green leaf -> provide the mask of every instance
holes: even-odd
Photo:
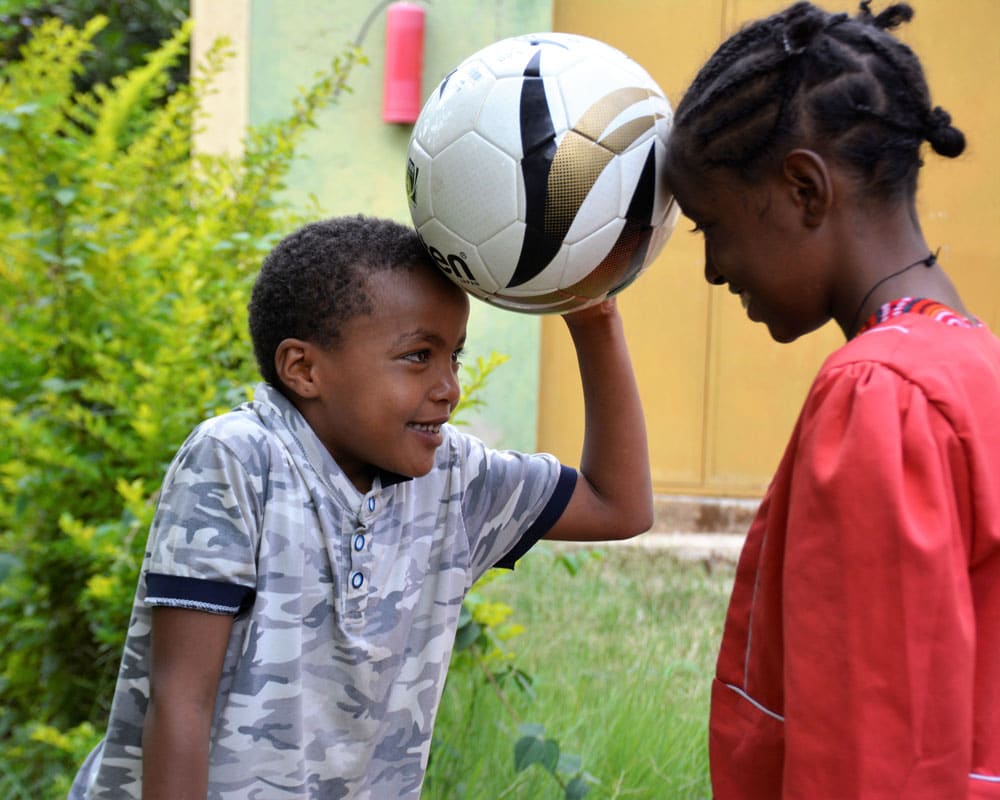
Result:
[[[14,569],[18,566],[20,562],[18,558],[12,554],[0,552],[0,582],[3,582]]]
[[[519,668],[513,668],[510,674],[515,686],[524,694],[533,700],[535,698],[534,681],[531,675]]]
[[[593,548],[587,548],[570,551],[557,555],[556,562],[562,565],[570,575],[575,577],[588,561],[603,558],[604,554],[602,550]]]
[[[589,793],[590,789],[582,777],[577,776],[570,781],[566,787],[564,796],[566,800],[578,800],[584,797]]]
[[[53,377],[43,381],[41,385],[46,391],[58,394],[76,392],[85,386],[85,381],[81,380],[65,380],[59,377]]]
[[[549,772],[554,773],[559,760],[559,745],[555,740],[538,738],[533,736],[524,736],[515,745],[515,768],[518,773],[536,763]]]
[[[560,755],[557,771],[564,774],[576,775],[582,768],[582,757],[578,755],[564,753]]]
[[[479,637],[482,631],[480,625],[474,621],[470,621],[458,629],[455,640],[454,650],[460,652],[472,646]]]
[[[53,195],[54,199],[61,205],[65,207],[70,205],[77,198],[77,193],[74,189],[68,188],[60,188]]]

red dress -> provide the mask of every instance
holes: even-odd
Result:
[[[929,316],[908,312],[870,328],[830,356],[815,380],[777,472],[751,528],[739,564],[712,693],[710,750],[715,800],[799,798],[806,800],[947,800],[1000,798],[1000,341],[983,326],[954,327]]]

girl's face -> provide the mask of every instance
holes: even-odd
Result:
[[[771,337],[779,342],[789,342],[821,326],[830,319],[834,290],[831,271],[822,255],[823,236],[821,229],[807,221],[797,186],[784,175],[762,178],[751,185],[732,172],[722,169],[699,172],[687,168],[680,158],[674,157],[667,162],[667,180],[681,208],[704,238],[706,280],[715,285],[728,285],[730,292],[738,296],[748,317],[767,326]]]

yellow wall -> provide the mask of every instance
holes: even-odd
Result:
[[[690,224],[683,218],[657,262],[620,298],[646,411],[655,489],[660,492],[757,496],[766,488],[809,385],[824,356],[844,341],[833,324],[788,346],[772,343],[765,329],[746,320],[738,301],[722,289],[707,286],[702,277],[701,237],[689,235]],[[917,16],[898,32],[921,56],[935,102],[948,110],[969,141],[965,155],[955,161],[927,154],[917,204],[930,246],[941,247],[941,261],[959,287],[968,307],[995,330],[1000,330],[1000,153],[993,141],[1000,124],[997,84],[1000,79],[1000,3],[995,0],[911,0]],[[552,29],[597,37],[627,52],[653,74],[674,105],[700,65],[741,22],[777,11],[789,4],[763,0],[625,0],[612,4],[602,0],[555,0]],[[546,317],[542,331],[538,446],[573,464],[580,453],[583,414],[573,352],[561,320]],[[824,8],[853,11],[857,5],[822,2]]]

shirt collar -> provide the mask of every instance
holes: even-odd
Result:
[[[254,388],[254,404],[266,413],[275,415],[281,424],[272,428],[288,447],[299,451],[308,461],[314,470],[329,486],[347,499],[361,494],[332,457],[312,428],[291,401],[278,390],[269,384],[261,382]],[[382,487],[387,487],[413,479],[388,470],[378,469],[377,476]]]

